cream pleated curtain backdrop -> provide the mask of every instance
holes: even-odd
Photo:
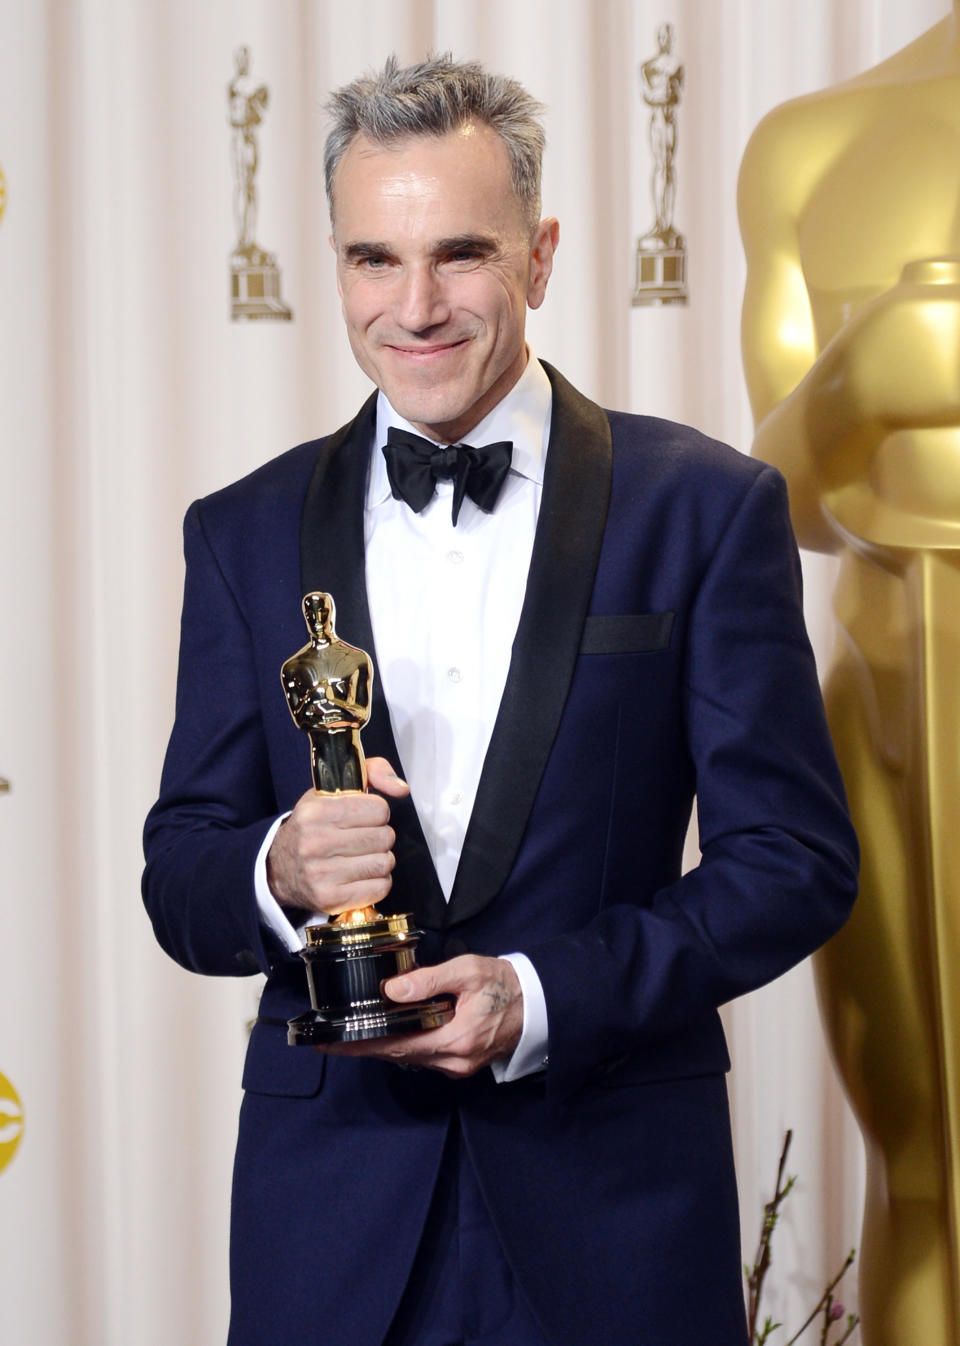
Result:
[[[532,343],[587,393],[607,405],[683,419],[748,450],[752,434],[739,359],[739,309],[745,276],[734,208],[737,167],[750,130],[773,104],[863,70],[944,16],[949,0],[399,0],[0,0],[0,369],[0,772],[13,786],[0,800],[0,902],[4,970],[0,1020],[0,1341],[11,1346],[160,1346],[224,1341],[227,1317],[227,1212],[246,1023],[256,1010],[255,984],[192,978],[160,954],[139,903],[140,825],[154,794],[172,711],[181,578],[179,523],[190,500],[349,417],[367,390],[340,329],[320,171],[324,92],[395,51],[404,62],[445,47],[520,77],[549,107],[544,209],[562,219],[562,241],[547,303],[531,322]],[[795,1322],[859,1235],[862,1148],[824,1051],[808,967],[726,1011],[736,1064],[731,1083],[746,1253],[753,1247],[785,1127],[796,1130],[791,1170],[801,1175],[779,1234],[770,1310]],[[655,29],[671,21],[687,76],[680,113],[676,225],[688,237],[690,302],[686,308],[630,308],[635,239],[652,224],[650,150],[637,66],[656,52]],[[276,253],[293,322],[230,322],[227,261],[235,239],[226,87],[241,43],[252,51],[251,78],[271,91],[260,138],[258,242]],[[827,656],[830,562],[808,558],[809,619],[820,656]]]

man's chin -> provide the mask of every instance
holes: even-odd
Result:
[[[441,432],[443,428],[466,423],[470,419],[469,412],[475,401],[469,397],[443,396],[441,390],[432,390],[432,395],[413,395],[407,390],[401,390],[385,387],[384,391],[394,410],[411,424],[427,430],[436,426],[436,439],[446,438]]]

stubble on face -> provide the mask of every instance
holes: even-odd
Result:
[[[441,137],[419,136],[383,147],[357,136],[338,166],[334,180],[334,238],[338,283],[350,344],[360,367],[383,390],[397,412],[435,440],[450,443],[462,438],[492,409],[520,377],[527,359],[524,335],[526,308],[542,302],[557,239],[556,220],[542,221],[532,233],[513,187],[506,147],[488,126],[470,124]]]

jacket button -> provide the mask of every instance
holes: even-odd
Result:
[[[443,953],[444,959],[450,959],[470,952],[467,945],[462,939],[456,937],[450,937],[444,942],[443,949]]]

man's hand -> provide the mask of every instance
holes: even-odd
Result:
[[[519,1042],[523,1020],[523,1000],[519,981],[511,963],[502,959],[465,954],[435,966],[419,968],[383,983],[387,997],[400,1003],[423,1000],[442,993],[453,994],[457,999],[455,1017],[439,1028],[400,1037],[325,1046],[316,1049],[336,1055],[380,1058],[403,1066],[430,1068],[456,1079],[472,1075],[495,1060],[509,1058]]]
[[[367,762],[368,783],[376,793],[347,792],[325,796],[312,790],[305,792],[275,836],[267,856],[267,879],[271,891],[281,905],[298,907],[333,914],[376,904],[389,893],[392,883],[394,832],[389,825],[390,808],[383,795],[399,798],[409,794],[409,789],[384,758],[370,758]]]

